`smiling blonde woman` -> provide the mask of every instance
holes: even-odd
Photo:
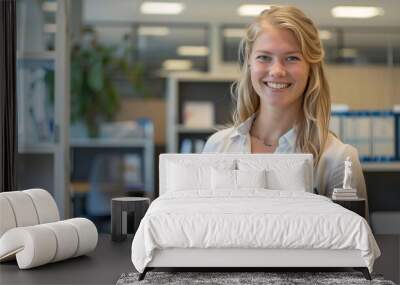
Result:
[[[314,157],[314,187],[319,194],[330,196],[334,188],[342,186],[344,172],[343,161],[349,156],[353,164],[353,188],[357,188],[359,197],[366,198],[366,188],[361,166],[356,149],[349,145],[344,144],[329,132],[329,126],[331,102],[328,84],[323,67],[324,51],[315,24],[301,10],[292,6],[282,6],[263,11],[248,27],[239,49],[239,60],[241,67],[241,77],[231,86],[236,102],[236,108],[233,115],[233,127],[222,130],[214,134],[209,138],[203,151],[205,153],[311,153]]]

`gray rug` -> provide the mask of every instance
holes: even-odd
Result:
[[[154,272],[150,271],[146,275],[145,279],[141,281],[137,281],[139,273],[132,273],[122,274],[116,285],[131,285],[138,284],[142,285],[149,284],[155,284],[159,285],[168,284],[177,285],[196,284],[231,285],[235,284],[239,285],[246,284],[288,285],[297,284],[321,284],[336,285],[357,284],[396,285],[391,281],[384,280],[382,276],[378,275],[372,275],[373,281],[366,280],[361,272]]]

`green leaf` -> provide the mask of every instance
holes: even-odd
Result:
[[[104,78],[103,71],[103,65],[101,61],[102,60],[96,59],[95,61],[91,63],[91,66],[89,66],[88,80],[88,84],[91,89],[95,92],[99,92],[102,90],[103,86],[103,76]]]

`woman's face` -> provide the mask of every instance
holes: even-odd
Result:
[[[301,103],[301,99],[306,87],[308,79],[310,66],[305,60],[301,52],[300,47],[293,33],[289,30],[276,28],[270,25],[264,25],[263,30],[254,42],[249,61],[251,81],[254,89],[260,97],[261,105],[267,104],[268,106],[276,108],[288,108],[297,105],[300,109]]]

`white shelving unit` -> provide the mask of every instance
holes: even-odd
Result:
[[[43,188],[49,191],[54,197],[60,212],[61,219],[68,218],[70,214],[69,169],[69,149],[68,145],[69,117],[69,62],[68,19],[70,0],[61,0],[49,1],[54,10],[45,10],[42,1],[32,0],[17,0],[17,20],[19,47],[17,54],[17,82],[18,104],[18,185],[19,189],[34,188]],[[37,37],[43,38],[43,20],[47,14],[54,13],[55,25],[56,29],[54,37],[54,50],[39,49],[31,40]],[[47,94],[48,88],[31,91],[32,78],[25,76],[30,70],[54,70],[54,94]],[[33,130],[31,126],[35,126],[34,113],[38,108],[42,114],[49,111],[51,119],[43,124],[48,130],[45,137],[36,138],[37,129]],[[52,96],[50,111],[42,103],[49,99],[32,101],[33,93],[40,96]],[[41,84],[46,84],[43,78]]]
[[[125,138],[121,139],[109,138],[72,138],[70,142],[71,147],[94,147],[92,148],[101,147],[146,147],[151,144],[153,144],[152,140],[148,138]]]
[[[362,167],[364,171],[375,172],[400,172],[400,162],[396,162],[398,161],[394,162],[364,162],[362,163]]]
[[[24,154],[34,153],[37,154],[54,154],[56,150],[55,144],[53,143],[45,143],[27,144],[19,143],[18,150],[19,153]]]
[[[36,51],[30,52],[32,51],[17,51],[17,59],[20,60],[47,60],[54,61],[56,57],[57,53],[54,51],[41,51],[43,52],[38,51],[34,52]]]
[[[177,132],[182,133],[211,133],[219,130],[224,128],[224,126],[222,125],[214,125],[213,127],[207,128],[197,128],[187,127],[183,125],[179,125],[179,124],[175,127],[177,128]]]
[[[221,74],[201,73],[195,72],[197,73],[173,74],[167,78],[167,152],[171,153],[175,153],[179,152],[179,138],[181,134],[186,134],[201,135],[205,137],[219,130],[224,128],[224,124],[218,124],[205,128],[193,128],[185,126],[180,120],[180,115],[179,104],[185,95],[180,93],[180,85],[183,83],[222,83],[229,84],[237,78],[237,74]],[[218,110],[214,111],[218,113]]]
[[[147,197],[154,198],[154,144],[153,127],[146,132],[146,136],[142,138],[120,138],[116,139],[112,138],[75,138],[71,139],[70,145],[73,151],[74,148],[124,148],[130,149],[129,148],[141,149],[142,151],[144,165],[143,168],[144,174],[144,178],[143,189]]]

